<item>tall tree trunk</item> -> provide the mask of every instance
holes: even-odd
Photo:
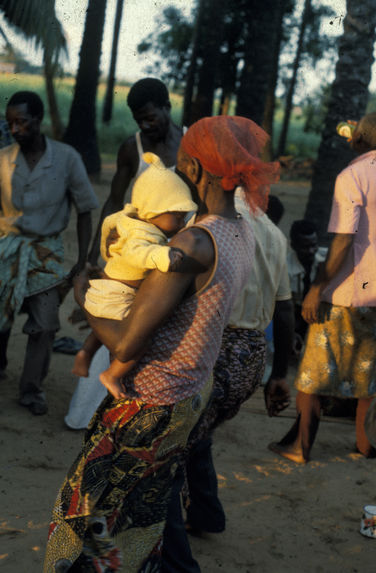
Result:
[[[110,66],[107,82],[106,92],[104,100],[102,118],[103,123],[109,123],[112,118],[113,96],[115,81],[115,75],[117,56],[119,35],[122,16],[124,0],[117,0],[116,14],[115,16],[112,47]]]
[[[236,114],[249,118],[261,125],[263,122],[266,96],[273,68],[273,54],[278,25],[278,3],[274,0],[258,0],[250,3],[250,9],[248,19],[249,29],[244,57],[244,64],[241,75],[237,98]]]
[[[365,112],[368,99],[368,87],[371,76],[371,68],[374,60],[373,51],[375,40],[376,12],[376,0],[347,0],[347,14],[344,21],[344,31],[339,43],[339,57],[336,67],[336,75],[333,84],[317,159],[314,170],[311,190],[306,208],[305,217],[315,222],[318,228],[319,236],[323,244],[327,244],[329,240],[327,229],[335,180],[340,171],[345,167],[354,156],[354,154],[344,139],[336,134],[336,126],[339,121],[350,119],[360,119]]]
[[[187,72],[184,94],[184,98],[182,122],[184,126],[189,126],[192,122],[191,117],[192,103],[195,84],[195,80],[197,68],[197,62],[199,51],[201,33],[204,9],[204,0],[198,0],[197,13],[194,26],[192,38],[192,48],[189,66]]]
[[[232,0],[230,13],[225,14],[225,38],[226,44],[222,47],[226,50],[221,54],[219,75],[219,86],[221,89],[221,99],[219,107],[219,115],[228,115],[232,96],[236,91],[236,84],[238,75],[239,53],[239,37],[241,37],[244,27],[244,19],[242,16],[243,12],[241,2]],[[230,16],[230,22],[228,21]]]
[[[289,123],[292,109],[294,93],[303,50],[305,31],[311,15],[311,0],[305,0],[297,47],[293,65],[292,75],[286,97],[284,116],[278,146],[277,156],[283,155],[285,151]]]
[[[97,138],[96,123],[96,99],[98,82],[100,70],[100,64],[101,48],[104,26],[106,6],[106,0],[89,0],[82,43],[80,53],[80,58],[74,94],[70,112],[69,123],[64,136],[64,141],[70,144],[78,150],[82,157],[87,170],[89,174],[96,174],[100,172],[101,164]]]
[[[202,63],[198,73],[198,80],[196,96],[192,104],[191,113],[191,121],[192,123],[203,117],[212,115],[213,104],[216,85],[219,58],[220,46],[222,39],[224,0],[201,0],[203,7],[203,21],[204,33],[200,35]]]
[[[46,45],[44,48],[44,70],[45,84],[51,124],[53,139],[60,140],[63,138],[64,128],[58,107],[54,85],[54,77],[56,70],[56,64],[52,62],[51,52]]]
[[[263,152],[263,159],[270,162],[273,158],[273,125],[275,109],[275,93],[278,80],[279,64],[279,58],[281,49],[283,34],[283,26],[284,18],[288,4],[285,0],[278,0],[278,13],[276,17],[278,23],[274,48],[273,53],[273,61],[270,82],[267,91],[265,101],[264,116],[262,126],[269,135],[270,139],[267,143]]]

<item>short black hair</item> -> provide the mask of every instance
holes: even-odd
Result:
[[[128,94],[127,102],[132,112],[137,111],[148,103],[150,102],[161,108],[165,106],[170,106],[169,94],[167,88],[163,82],[155,78],[145,78],[136,82],[131,88]]]
[[[42,121],[44,114],[44,105],[40,97],[37,93],[30,91],[25,90],[16,92],[11,96],[7,104],[7,107],[25,104],[27,105],[28,111],[32,117],[37,117]]]
[[[275,225],[278,225],[284,213],[285,209],[283,204],[279,198],[275,195],[270,194],[269,196],[268,205],[266,211],[267,215]]]
[[[290,238],[292,242],[297,240],[298,236],[305,235],[312,235],[313,233],[317,233],[317,229],[316,225],[312,222],[303,218],[302,220],[297,220],[293,222],[290,231]]]

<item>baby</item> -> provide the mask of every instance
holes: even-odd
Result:
[[[197,206],[192,200],[188,186],[172,171],[164,166],[160,158],[152,153],[145,153],[142,158],[150,165],[136,180],[132,193],[132,203],[126,204],[123,210],[106,217],[102,225],[101,244],[101,254],[106,263],[104,271],[104,278],[91,280],[85,299],[85,309],[94,316],[122,320],[129,312],[138,287],[150,270],[157,269],[163,272],[176,271],[184,257],[181,251],[167,246],[167,239],[184,227],[186,214],[196,210]],[[134,365],[134,361],[123,363],[114,358],[107,370],[100,374],[101,382],[115,398],[126,397],[120,380]],[[85,341],[82,349],[77,353],[72,372],[80,376],[87,377],[91,359],[101,344],[92,331]]]

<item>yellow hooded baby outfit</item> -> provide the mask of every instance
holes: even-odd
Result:
[[[156,268],[163,272],[167,272],[170,264],[169,250],[166,235],[148,220],[163,213],[170,212],[189,212],[196,211],[197,207],[191,198],[190,190],[178,175],[164,166],[159,157],[149,152],[142,155],[144,160],[150,166],[139,176],[134,185],[132,193],[132,203],[125,205],[123,210],[106,217],[102,225],[101,244],[101,254],[106,263],[105,274],[113,280],[104,279],[92,280],[85,299],[85,308],[94,316],[122,319],[129,311],[129,307],[137,290],[117,281],[119,280],[139,280],[145,278],[149,271]],[[106,243],[109,233],[115,228],[119,238],[107,248]],[[126,309],[121,300],[125,296]],[[129,303],[129,295],[132,299]]]

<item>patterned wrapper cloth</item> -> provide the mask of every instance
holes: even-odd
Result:
[[[56,565],[74,562],[81,572],[96,573],[107,570],[131,573],[152,573],[159,571],[162,546],[162,539],[173,477],[183,454],[189,434],[205,407],[212,388],[210,379],[199,393],[176,404],[165,406],[148,405],[137,400],[121,400],[117,402],[110,396],[105,399],[94,416],[86,433],[82,450],[70,470],[58,494],[52,516],[44,568],[44,573],[54,573]]]
[[[10,328],[26,297],[42,292],[59,284],[64,280],[66,274],[63,267],[64,250],[62,236],[48,237],[27,237],[15,234],[10,234],[6,236],[0,236],[0,332]]]

